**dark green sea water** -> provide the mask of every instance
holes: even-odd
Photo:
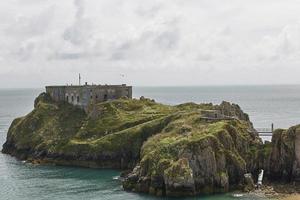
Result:
[[[158,198],[150,196],[124,192],[118,179],[119,172],[111,170],[98,170],[79,168],[47,166],[38,166],[18,161],[11,157],[6,155],[0,154],[0,200],[63,200],[67,199],[76,200],[88,199],[111,200],[158,200],[167,198]],[[276,127],[287,127],[294,124],[300,123],[300,86],[238,86],[232,87],[229,86],[225,87],[174,87],[170,88],[164,87],[159,88],[147,87],[140,87],[134,88],[134,96],[138,97],[142,95],[153,98],[160,102],[171,104],[176,104],[189,101],[200,102],[208,102],[219,103],[223,100],[231,101],[240,104],[243,109],[249,114],[256,127],[262,127],[269,126],[271,122],[274,122]],[[11,89],[0,90],[0,144],[4,143],[7,131],[12,120],[17,117],[24,115],[33,109],[33,100],[43,89]],[[248,200],[256,200],[260,198],[245,195],[242,197],[237,197],[232,193],[222,195],[204,196],[189,198],[192,200],[196,199],[213,200],[231,200],[235,199]]]

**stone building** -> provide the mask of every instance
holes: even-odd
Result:
[[[227,120],[231,120],[238,119],[238,117],[234,116],[235,115],[231,116],[224,115],[222,110],[201,110],[201,114],[200,112],[201,117],[200,118],[206,121],[214,121]]]
[[[70,85],[62,86],[46,86],[46,92],[51,96],[53,100],[57,101],[61,101],[68,102],[74,105],[79,106],[86,109],[91,101],[96,102],[102,102],[110,100],[117,99],[123,97],[132,98],[132,86],[127,86],[126,84],[118,85],[88,85],[87,83],[84,85],[80,85],[68,86]]]

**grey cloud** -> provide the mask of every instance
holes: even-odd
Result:
[[[73,26],[67,28],[64,32],[63,35],[63,39],[70,42],[74,45],[80,45],[83,43],[87,42],[92,37],[92,33],[91,35],[90,31],[92,27],[92,26],[89,19],[81,19],[77,21],[72,25]]]
[[[16,50],[16,51],[11,52],[11,56],[12,56],[16,59],[21,61],[25,61],[30,59],[34,53],[35,49],[36,51],[36,46],[33,42],[29,42],[27,43],[22,45],[17,49]]]
[[[20,15],[16,16],[14,23],[11,23],[10,25],[5,31],[8,37],[19,37],[23,38],[28,37],[33,37],[39,35],[46,34],[48,29],[52,22],[52,20],[55,12],[54,10],[55,8],[56,7],[52,6],[44,10],[40,13],[33,16],[28,17],[30,16]]]
[[[168,20],[162,23],[161,22],[155,25],[161,27],[161,30],[157,30],[154,28],[147,29],[141,32],[140,32],[139,36],[133,39],[123,41],[114,43],[110,49],[111,55],[111,60],[138,60],[143,58],[146,59],[150,59],[156,56],[160,57],[164,57],[166,53],[176,50],[181,39],[180,35],[179,24],[179,20],[176,18]],[[139,54],[143,54],[142,56]]]
[[[139,6],[136,10],[136,14],[141,17],[153,18],[158,15],[158,14],[161,10],[162,12],[163,6],[162,4],[157,4],[149,6],[148,5],[147,3],[146,6]]]
[[[126,53],[125,52],[117,51],[115,52],[113,52],[110,58],[110,60],[120,61],[121,60],[125,60],[126,58]]]
[[[277,51],[278,49],[278,54],[283,55],[288,55],[292,54],[295,50],[292,43],[293,42],[295,41],[290,41],[290,39],[288,37],[287,33],[284,33],[282,36],[282,38],[279,44],[278,43]]]
[[[91,34],[92,24],[90,20],[84,17],[85,8],[85,4],[84,0],[74,0],[75,12],[75,18],[73,24],[64,31],[63,35],[63,39],[70,42],[75,45],[80,45],[85,42],[89,40],[92,35]]]
[[[198,60],[203,61],[210,61],[214,58],[213,57],[210,53],[199,53],[198,56]]]
[[[216,0],[192,1],[180,0],[158,0],[150,1],[130,0],[126,1],[118,0],[76,0],[60,1],[46,0],[42,2],[35,0],[29,0],[29,4],[19,1],[0,1],[0,58],[0,73],[9,72],[13,68],[14,73],[29,72],[39,73],[39,68],[43,68],[43,74],[51,73],[55,74],[57,69],[63,66],[64,71],[60,72],[63,81],[72,72],[83,69],[88,73],[92,69],[95,73],[112,69],[117,72],[124,70],[133,76],[131,80],[136,84],[151,83],[143,73],[149,71],[167,75],[171,71],[175,73],[179,70],[186,75],[180,79],[183,83],[191,83],[187,76],[204,72],[221,74],[219,79],[230,84],[230,72],[253,75],[253,65],[258,69],[270,68],[277,66],[277,71],[282,63],[295,71],[289,70],[292,75],[300,72],[296,67],[300,59],[300,30],[298,22],[300,5],[294,0],[288,3],[278,0],[247,0],[243,1],[233,0],[222,2]],[[107,74],[107,82],[115,77]],[[201,84],[202,79],[195,80],[194,84]],[[253,82],[262,82],[254,77]],[[209,76],[204,84],[209,84]],[[172,80],[166,80],[173,84]]]
[[[279,33],[274,35],[265,37],[256,47],[256,59],[260,62],[268,61],[269,62],[276,62],[281,60],[285,60],[285,61],[298,59],[300,54],[300,24],[296,23],[297,24],[291,24],[284,27],[279,31]]]
[[[76,8],[76,16],[77,20],[81,19],[83,17],[85,9],[85,5],[84,0],[74,0],[74,4]]]
[[[155,44],[157,44],[160,48],[167,49],[172,49],[176,48],[177,45],[180,39],[180,37],[179,30],[174,30],[170,31],[167,31],[160,34],[154,39]]]
[[[88,56],[84,53],[57,53],[54,55],[49,57],[49,60],[78,60],[84,58],[85,58]]]

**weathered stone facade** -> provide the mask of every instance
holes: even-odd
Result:
[[[53,100],[58,101],[64,101],[83,108],[86,109],[91,101],[96,102],[102,102],[110,100],[117,99],[123,97],[132,98],[132,86],[128,86],[124,84],[122,85],[90,85],[86,84],[81,86],[77,85],[78,86],[46,86],[46,92],[51,96]]]

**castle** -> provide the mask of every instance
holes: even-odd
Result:
[[[126,84],[118,85],[88,85],[86,82],[85,85],[77,85],[55,86],[46,86],[46,92],[51,96],[53,100],[58,101],[62,101],[67,102],[76,106],[78,106],[86,110],[87,107],[91,101],[96,102],[102,102],[120,98],[123,97],[132,98],[132,86],[127,86]]]

